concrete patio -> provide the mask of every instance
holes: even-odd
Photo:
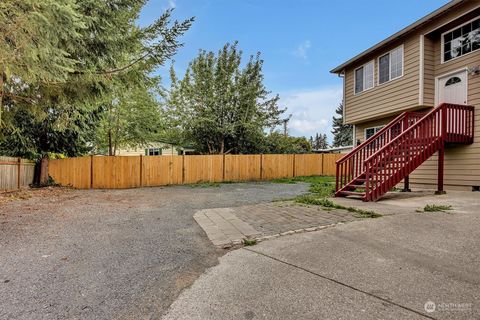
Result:
[[[220,264],[208,270],[174,302],[164,319],[369,319],[480,319],[480,251],[480,198],[478,193],[451,192],[441,196],[435,196],[428,193],[392,194],[377,203],[368,203],[347,199],[334,199],[339,203],[370,209],[389,214],[381,218],[355,221],[318,231],[289,235],[230,252],[220,259]],[[445,204],[454,207],[450,212],[416,212],[427,204]]]

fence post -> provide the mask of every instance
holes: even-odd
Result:
[[[140,155],[140,171],[139,169],[140,175],[140,187],[143,187],[143,155]]]
[[[90,189],[93,189],[94,181],[93,182],[94,178],[94,174],[93,159],[93,155],[91,155],[90,158]]]
[[[263,154],[260,154],[260,180],[263,180],[264,175],[263,168]]]
[[[293,154],[293,177],[296,177],[296,154]]]
[[[225,181],[226,172],[224,171],[226,170],[225,165],[226,161],[225,163],[225,154],[223,154],[223,171],[222,178],[222,182]]]
[[[18,164],[17,181],[17,188],[20,189],[21,187],[21,159],[19,156],[18,160]]]
[[[322,164],[321,169],[321,175],[324,175],[325,170],[324,169],[324,162],[325,162],[324,158],[324,154],[322,152],[321,156],[321,160]]]
[[[186,183],[185,182],[185,155],[182,155],[182,184]]]

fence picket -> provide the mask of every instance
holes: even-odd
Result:
[[[34,168],[35,164],[34,161],[11,157],[6,157],[0,156],[0,191],[9,190],[13,190],[28,186],[33,183],[34,173]]]
[[[98,156],[49,160],[49,175],[58,183],[82,189],[97,188],[130,188],[144,186],[152,186],[175,185],[208,182],[265,180],[298,176],[327,175],[335,175],[335,161],[341,158],[342,154],[272,154],[258,155],[205,155],[183,156],[150,156],[138,157],[118,156],[114,157]]]

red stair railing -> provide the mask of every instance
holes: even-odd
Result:
[[[398,116],[388,124],[381,129],[371,137],[359,145],[343,157],[336,161],[336,191],[338,192],[349,183],[356,178],[365,173],[364,161],[412,125],[426,113],[418,112],[404,112]]]
[[[374,201],[387,192],[437,151],[444,147],[445,142],[473,143],[474,133],[474,108],[470,106],[449,104],[442,104],[425,115],[402,133],[390,141],[381,148],[364,160],[365,168],[365,201]]]

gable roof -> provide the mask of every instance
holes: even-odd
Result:
[[[369,54],[369,53],[373,52],[381,47],[386,45],[393,41],[398,39],[420,27],[436,18],[438,16],[469,0],[453,0],[436,10],[396,33],[352,58],[340,65],[330,71],[332,73],[338,74],[342,72],[346,67]]]

